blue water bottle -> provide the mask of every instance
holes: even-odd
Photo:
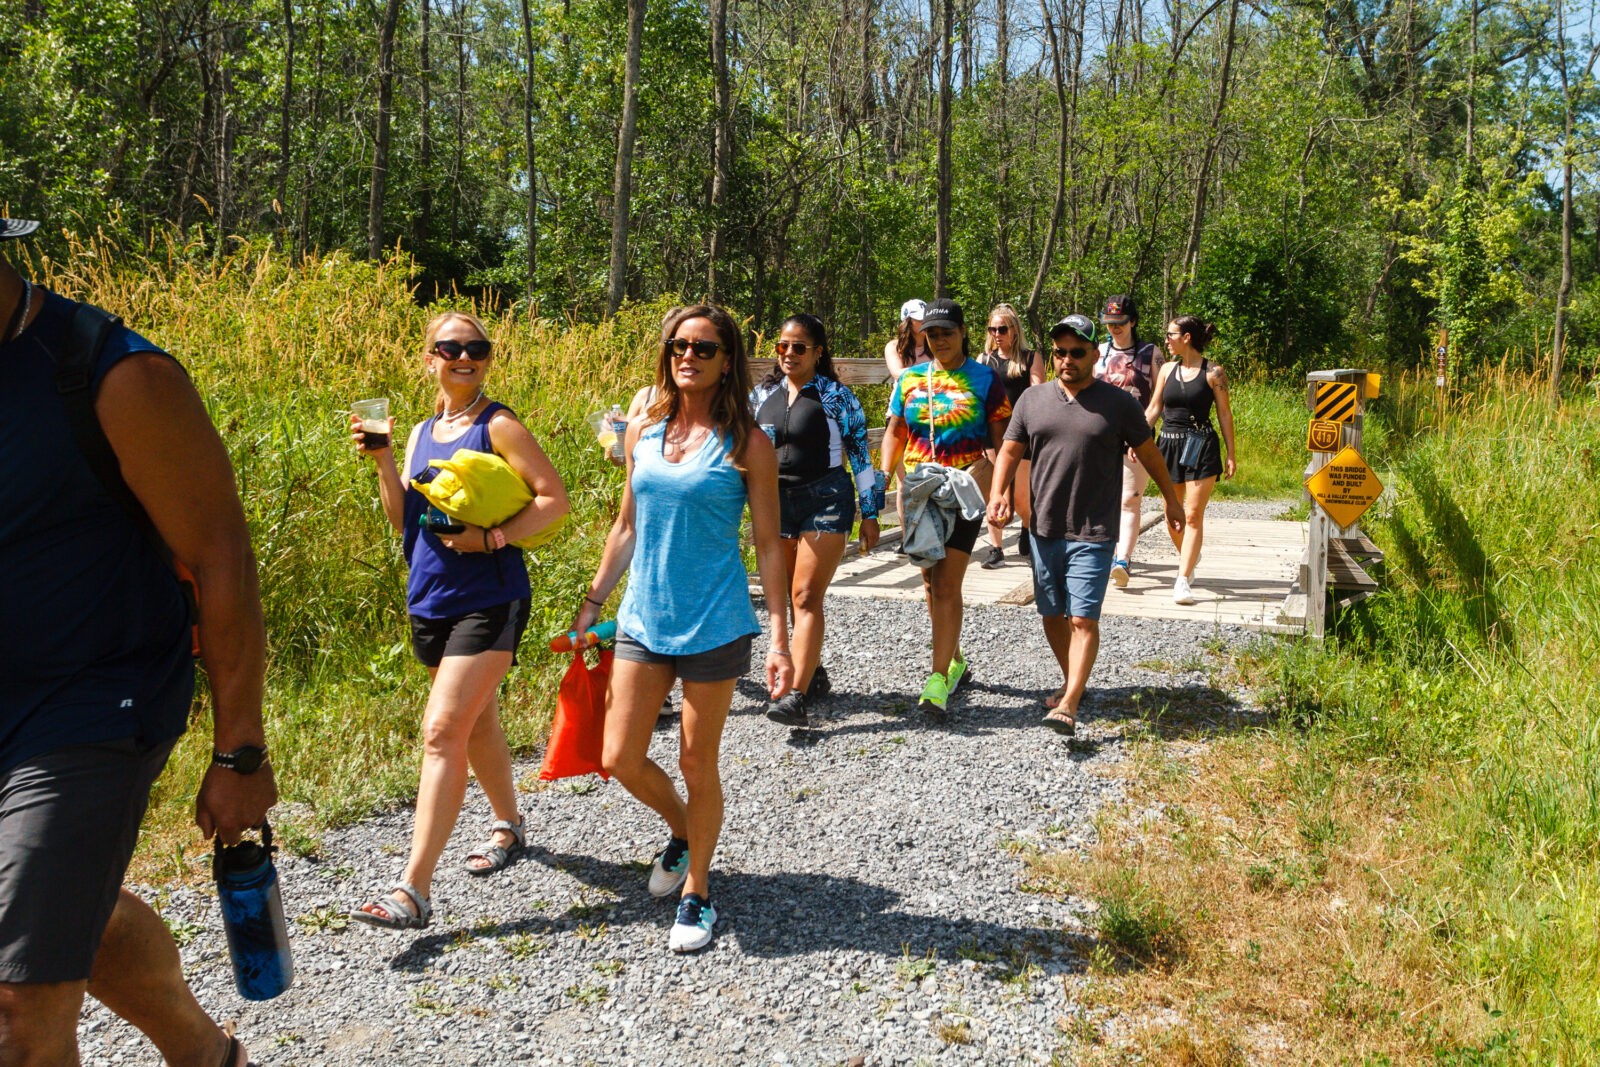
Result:
[[[272,859],[273,848],[269,824],[262,823],[260,843],[244,841],[230,847],[216,841],[213,868],[235,980],[240,995],[247,1000],[260,1001],[274,998],[289,988],[293,980],[293,967],[277,872]]]
[[[886,507],[886,493],[887,475],[880,469],[873,471],[874,484],[872,492],[876,511],[881,515]]]

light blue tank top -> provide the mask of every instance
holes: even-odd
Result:
[[[663,457],[665,420],[644,429],[634,449],[632,481],[635,539],[627,588],[618,615],[619,629],[658,655],[689,655],[708,651],[759,631],[740,551],[740,524],[747,501],[746,483],[728,453],[728,441],[713,433],[696,452],[675,465]]]

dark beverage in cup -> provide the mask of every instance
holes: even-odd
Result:
[[[391,440],[386,421],[367,420],[362,423],[363,441],[364,450],[373,451],[391,447]]]
[[[360,429],[363,435],[362,448],[368,452],[389,448],[391,444],[389,428],[389,408],[387,398],[377,399],[356,401],[352,405],[352,412],[360,421]]]

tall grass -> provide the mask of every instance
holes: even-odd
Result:
[[[1422,834],[1437,860],[1403,892],[1415,914],[1434,916],[1448,937],[1460,990],[1497,1014],[1497,1049],[1533,1062],[1591,1062],[1600,1055],[1600,705],[1600,495],[1600,408],[1590,398],[1552,407],[1542,382],[1499,372],[1484,378],[1473,394],[1441,407],[1428,388],[1406,382],[1381,410],[1390,430],[1385,451],[1395,503],[1367,525],[1388,555],[1387,591],[1344,618],[1325,646],[1288,646],[1277,656],[1275,682],[1282,704],[1329,760],[1385,763],[1411,783],[1417,813],[1404,833]]]

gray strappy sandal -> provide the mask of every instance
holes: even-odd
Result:
[[[504,869],[516,855],[525,849],[525,818],[516,824],[503,820],[492,823],[490,839],[479,849],[469,854],[463,861],[464,868],[470,875],[482,877]],[[501,846],[495,843],[492,835],[499,830],[510,833],[514,839],[511,846]],[[486,861],[483,866],[472,862],[480,859]]]
[[[381,928],[394,930],[423,929],[429,925],[433,909],[429,900],[421,895],[414,885],[404,882],[397,882],[382,895],[372,899],[350,913],[351,919]],[[380,909],[382,914],[368,909]]]

